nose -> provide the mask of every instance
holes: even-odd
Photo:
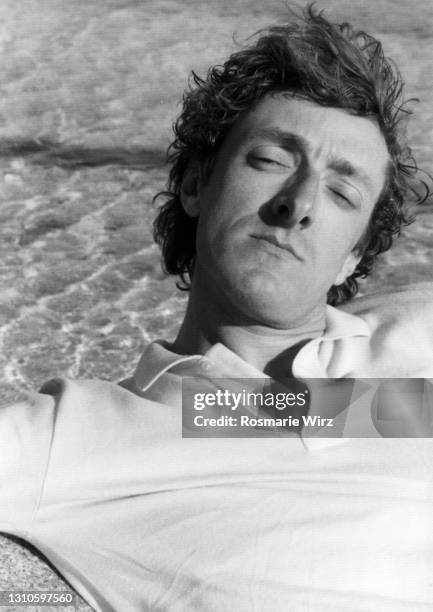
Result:
[[[300,229],[307,229],[314,221],[316,210],[316,204],[318,193],[318,179],[313,172],[303,168],[299,168],[295,175],[291,176],[285,183],[275,196],[264,205],[260,213],[262,219],[266,224],[270,225],[283,227],[287,229],[297,227]]]

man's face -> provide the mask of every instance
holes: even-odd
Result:
[[[265,97],[255,108],[238,119],[226,137],[217,155],[210,177],[201,181],[195,195],[184,198],[184,206],[191,215],[198,215],[196,273],[205,285],[207,299],[217,300],[227,314],[276,328],[290,328],[315,319],[323,312],[329,287],[344,281],[352,272],[358,260],[356,246],[366,229],[371,213],[385,183],[388,152],[381,132],[374,122],[366,118],[354,116],[343,110],[319,106],[303,99],[277,93]]]

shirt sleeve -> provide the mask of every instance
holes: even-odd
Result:
[[[23,401],[7,406],[0,407],[0,531],[22,537],[26,536],[41,499],[51,449],[56,411],[55,399],[50,395],[38,393],[28,393]]]

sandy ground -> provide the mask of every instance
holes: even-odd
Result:
[[[284,2],[249,0],[197,1],[59,0],[2,0],[0,4],[0,173],[0,369],[1,375],[0,400],[12,400],[21,389],[34,389],[52,375],[108,378],[115,381],[130,373],[145,343],[156,337],[173,336],[186,303],[171,279],[162,278],[158,253],[151,240],[152,197],[165,183],[164,152],[170,140],[171,125],[190,69],[203,73],[209,64],[221,61],[234,46],[233,31],[239,40],[284,14]],[[430,0],[384,0],[357,2],[335,0],[322,3],[336,19],[348,19],[378,36],[400,67],[407,83],[407,96],[419,98],[409,133],[421,165],[431,170],[433,131],[432,83],[433,73],[432,40],[433,6]],[[363,293],[432,277],[433,251],[433,215],[429,206],[420,209],[416,223],[407,230],[394,251],[383,257],[374,278],[362,287]],[[5,545],[2,555],[5,565],[11,563],[10,573],[0,573],[0,582],[12,575],[17,587],[28,584],[19,552]],[[35,561],[37,585],[56,585],[56,579]]]

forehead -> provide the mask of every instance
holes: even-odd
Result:
[[[369,180],[377,198],[384,185],[389,161],[389,155],[384,138],[376,122],[370,118],[356,116],[343,109],[322,106],[288,93],[274,93],[266,96],[251,110],[238,119],[228,136],[226,146],[233,154],[240,149],[257,143],[266,142],[280,146],[303,148],[310,158],[325,166],[332,160],[337,159],[359,169]]]

